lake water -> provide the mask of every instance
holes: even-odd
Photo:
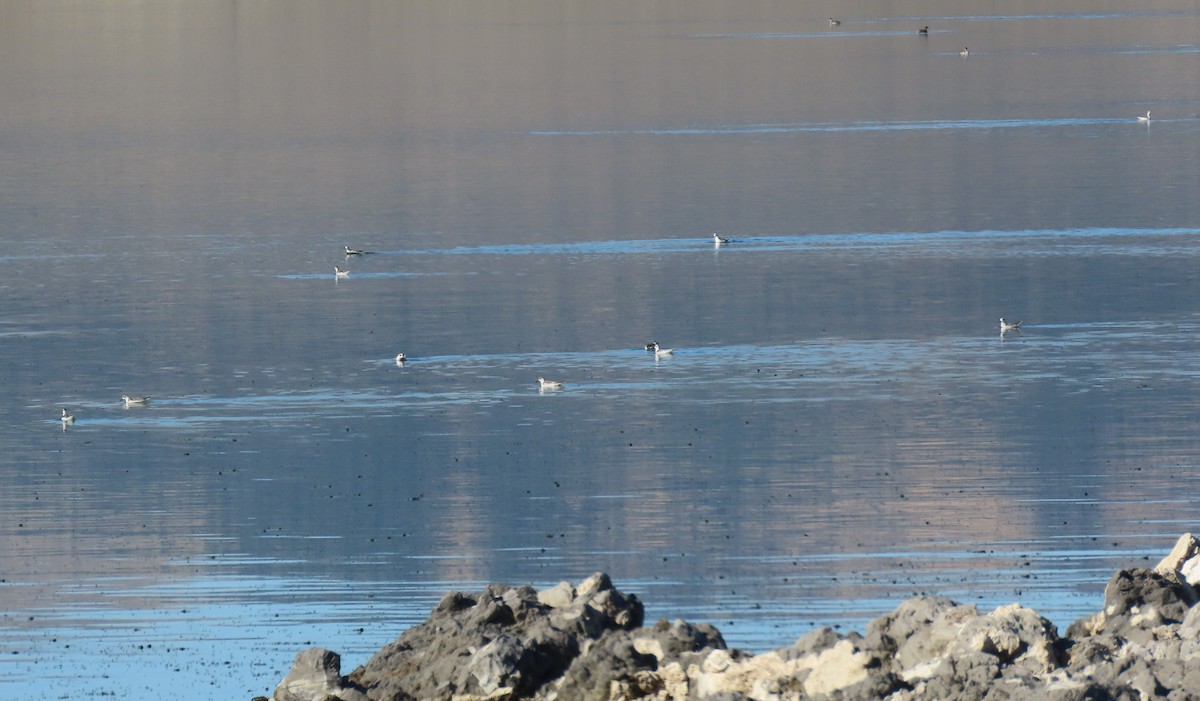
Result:
[[[81,3],[16,0],[0,9],[0,375],[0,698],[144,697],[168,687],[178,699],[235,699],[270,693],[300,649],[316,644],[342,652],[345,673],[427,614],[445,592],[499,581],[543,587],[603,570],[647,603],[647,617],[714,622],[732,645],[759,651],[787,645],[818,624],[855,629],[916,593],[942,594],[987,608],[1020,600],[1064,626],[1097,610],[1114,569],[1156,562],[1196,521],[1200,472],[1200,90],[1200,12],[1192,2],[1088,2],[975,4],[919,0],[888,16],[877,2],[838,3],[840,26],[829,27],[826,6],[716,0],[419,3],[322,1]],[[677,350],[661,360],[642,349],[652,339]],[[1023,331],[1000,335],[999,317],[1024,319]],[[123,407],[121,394],[151,394],[149,405]],[[538,392],[537,376],[565,381],[563,390]],[[373,252],[346,258],[345,244]]]

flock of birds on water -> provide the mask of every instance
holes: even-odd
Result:
[[[656,359],[671,355],[675,350],[661,348],[657,342],[652,341],[644,345],[647,352],[653,352]],[[563,381],[549,380],[542,377],[537,377],[540,391],[563,389],[564,385]],[[123,395],[122,400],[126,408],[133,406],[145,406],[151,397]],[[1021,321],[1009,322],[1000,317],[1000,333],[1002,337],[1009,332],[1020,332]],[[345,245],[343,254],[347,257],[367,255],[370,251]],[[732,239],[723,237],[714,232],[712,236],[715,248],[732,243]],[[61,421],[64,429],[75,421],[75,417],[64,408],[61,415]],[[334,269],[335,279],[347,278],[350,274],[350,270],[335,264]],[[397,365],[402,366],[409,360],[404,353],[398,353],[394,359]],[[1150,123],[1152,112],[1148,110],[1145,115],[1136,116],[1139,123]],[[928,37],[930,30],[930,26],[923,26],[916,31],[919,36]],[[828,20],[831,27],[843,25],[841,20],[832,17]],[[969,56],[969,48],[964,46],[959,55]]]
[[[138,406],[146,406],[150,401],[151,397],[147,396],[135,396],[126,394],[121,397],[124,407],[127,408]],[[60,420],[65,431],[67,426],[75,422],[76,417],[64,407],[61,411]]]
[[[644,348],[647,353],[652,353],[656,360],[672,356],[676,349],[672,348],[664,348],[656,341],[652,340],[644,344]],[[565,388],[565,381],[537,377],[539,392],[555,391]],[[127,395],[121,397],[125,409],[133,407],[147,406],[152,397]],[[1022,321],[1010,322],[1000,317],[1000,337],[1012,332],[1020,333]],[[77,418],[63,407],[60,419],[64,432]],[[368,255],[370,251],[346,245],[343,250],[346,257]],[[715,248],[734,243],[733,239],[724,237],[715,232],[711,236]],[[402,351],[393,358],[397,366],[403,367],[410,359]],[[335,279],[349,277],[349,270],[335,264]],[[1139,119],[1148,119],[1149,112],[1145,118],[1139,117]],[[837,22],[831,18],[831,24]]]
[[[1151,121],[1151,112],[1148,110],[1145,115],[1139,115],[1136,120],[1141,123],[1147,123]],[[923,26],[916,31],[919,36],[928,37],[930,30],[930,26]],[[830,27],[842,26],[843,22],[831,16],[828,21]],[[960,56],[966,57],[970,55],[969,48],[965,46],[959,52]]]
[[[662,348],[657,341],[650,341],[644,345],[646,351],[653,353],[656,360],[673,355],[675,348]],[[543,392],[563,389],[565,385],[564,381],[547,379],[543,377],[537,377],[539,391]],[[370,251],[345,245],[344,250],[345,257],[367,255]],[[723,237],[714,232],[713,237],[714,246],[719,247],[732,242],[730,238]],[[335,264],[335,278],[344,278],[349,276],[349,270]],[[395,356],[394,360],[397,366],[404,366],[409,359],[402,351]]]
[[[924,37],[928,37],[930,28],[927,26],[922,26],[917,32],[918,35]],[[842,25],[842,21],[831,16],[829,19],[829,25],[833,27]],[[958,53],[962,56],[969,56],[969,48],[964,46],[962,50]]]

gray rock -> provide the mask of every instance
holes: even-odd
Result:
[[[927,681],[927,688],[935,691],[937,698],[959,701],[965,701],[984,698],[995,679],[1000,676],[1000,661],[996,656],[982,652],[969,652],[964,654],[954,655],[949,658],[951,663],[949,674],[933,678]]]
[[[1106,586],[1104,609],[1096,614],[1076,621],[1067,629],[1067,637],[1076,640],[1104,634],[1145,643],[1155,639],[1157,630],[1163,626],[1182,622],[1198,599],[1196,590],[1176,572],[1134,568],[1116,572]]]
[[[950,638],[934,640],[929,630],[932,623],[948,611],[961,608],[955,601],[942,597],[921,596],[910,599],[902,603],[893,611],[869,622],[864,645],[877,651],[884,656],[893,656],[915,636],[919,639],[909,646],[904,660],[898,660],[898,664],[902,667],[936,656],[936,652],[927,652],[926,647],[944,648]],[[977,613],[973,607],[968,607],[967,613]]]
[[[610,578],[606,573],[598,572],[592,575],[581,583],[577,588],[577,597],[588,597],[596,593],[613,589],[614,588]]]
[[[923,665],[943,655],[958,639],[965,625],[980,618],[977,608],[972,605],[965,606],[950,602],[943,602],[939,611],[927,624],[917,629],[908,636],[895,652],[894,658],[895,672],[904,677],[905,672],[915,666]],[[964,648],[963,653],[970,652]]]
[[[1068,670],[1073,673],[1082,673],[1089,668],[1112,663],[1116,656],[1116,651],[1120,645],[1119,641],[1111,636],[1089,636],[1074,642],[1069,648],[1065,665]]]
[[[530,698],[551,681],[559,679],[579,656],[586,642],[596,640],[608,631],[634,629],[641,625],[644,610],[637,597],[616,591],[606,575],[597,574],[582,583],[568,605],[555,608],[541,602],[534,588],[491,585],[475,596],[455,592],[444,597],[425,622],[408,630],[349,676],[372,700],[423,699],[448,699],[453,697]]]
[[[1151,608],[1155,609],[1162,620],[1177,622],[1182,621],[1189,608],[1197,602],[1196,591],[1173,572],[1161,573],[1141,568],[1118,571],[1105,588],[1105,605],[1104,612],[1110,619],[1116,616],[1134,616]]]
[[[994,685],[984,697],[984,701],[1144,701],[1138,697],[1137,692],[1127,688],[1115,689],[1086,680],[1060,679],[1034,681],[1023,679],[1021,680],[1004,680]]]
[[[337,653],[318,647],[313,647],[298,653],[290,670],[275,690],[272,697],[273,701],[366,701],[367,697],[360,689],[346,683],[340,673],[340,657]]]
[[[813,654],[819,653],[832,647],[843,639],[844,637],[826,626],[811,631],[798,639],[792,647],[779,650],[780,655],[785,659],[795,659]]]
[[[725,641],[717,628],[708,624],[695,624],[677,620],[672,623],[660,621],[653,626],[634,631],[631,637],[638,652],[653,655],[660,665],[675,661],[689,662],[694,661],[693,654],[707,650],[726,649]]]
[[[537,594],[538,602],[546,606],[553,608],[564,608],[570,605],[576,596],[575,588],[568,581],[562,581],[557,585],[549,589],[543,590]]]
[[[1045,618],[1014,603],[982,616],[976,607],[937,597],[915,597],[868,624],[866,635],[819,629],[806,634],[790,647],[757,655],[728,649],[716,627],[677,620],[642,628],[644,610],[638,597],[615,590],[608,576],[598,572],[576,586],[563,582],[541,593],[527,586],[490,585],[478,594],[452,593],[443,598],[425,622],[408,630],[344,679],[337,654],[317,648],[303,651],[272,697],[274,701],[518,701],[748,701],[973,701],[1200,700],[1200,609],[1196,591],[1179,573],[1200,554],[1193,553],[1195,540],[1187,536],[1157,570],[1131,569],[1115,573],[1105,591],[1105,609],[1072,625],[1063,639]]]
[[[1032,610],[1014,604],[997,609],[988,615],[970,619],[964,623],[950,649],[952,656],[976,651],[995,656],[1001,664],[1006,666],[1005,674],[1012,676],[1045,674],[1060,666],[1060,643],[1055,626]]]
[[[1190,533],[1184,533],[1177,541],[1172,551],[1155,566],[1155,571],[1162,573],[1180,573],[1186,563],[1200,553],[1200,542]]]
[[[1194,587],[1200,586],[1200,554],[1192,557],[1183,564],[1178,571],[1181,577]]]
[[[1156,686],[1164,692],[1171,690],[1180,690],[1189,689],[1200,691],[1200,687],[1187,686],[1187,679],[1188,665],[1178,657],[1167,657],[1156,654],[1153,661],[1151,672],[1154,678]]]
[[[1117,677],[1118,685],[1135,690],[1141,699],[1157,698],[1161,695],[1165,695],[1167,690],[1160,686],[1149,661],[1144,659],[1134,659],[1120,671]]]
[[[1195,641],[1200,639],[1200,607],[1194,606],[1188,610],[1181,622],[1177,632],[1181,639]]]
[[[606,633],[573,661],[554,688],[554,698],[565,700],[592,701],[607,701],[614,685],[624,689],[627,695],[636,691],[646,692],[658,686],[637,673],[658,669],[658,659],[653,655],[639,652],[628,630],[613,630]]]

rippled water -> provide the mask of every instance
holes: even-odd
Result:
[[[836,29],[809,8],[712,2],[439,4],[288,2],[121,5],[9,4],[2,24],[0,142],[0,364],[8,400],[0,403],[0,698],[139,697],[168,687],[197,699],[268,695],[300,649],[317,644],[342,652],[346,672],[427,614],[445,592],[500,581],[546,586],[603,570],[647,603],[649,617],[715,622],[731,644],[757,651],[785,645],[817,624],[856,628],[915,593],[941,593],[985,608],[1021,600],[1062,626],[1096,610],[1113,569],[1160,559],[1180,533],[1196,528],[1199,244],[1195,8],[1171,2],[1132,11],[1071,2],[1053,14],[1018,4],[1005,16],[960,16],[931,1],[891,18],[852,2]],[[1021,332],[999,333],[999,317],[1024,319]],[[676,351],[658,360],[643,347],[653,339]],[[121,394],[152,395],[147,406],[123,406]],[[563,389],[538,391],[537,376],[564,381]]]

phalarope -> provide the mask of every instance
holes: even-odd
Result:
[[[125,406],[127,407],[135,405],[146,405],[152,397],[146,396],[140,396],[122,395],[122,400]]]
[[[1002,333],[1007,331],[1011,331],[1018,330],[1022,323],[1021,321],[1011,322],[1007,322],[1004,318],[1000,318],[1000,329]]]
[[[829,25],[832,26],[837,26],[842,24],[843,23],[839,20],[831,17],[829,19]]]
[[[661,348],[657,342],[653,346],[653,350],[655,354],[656,359],[662,357],[668,356],[673,354],[674,349],[667,349]]]
[[[1140,122],[1148,122],[1152,120],[1150,116],[1151,112],[1148,110],[1144,116],[1138,116],[1137,119]]]
[[[717,233],[713,232],[713,238],[714,244],[717,246],[724,244],[730,243],[730,239],[722,237]]]
[[[61,411],[61,415],[60,419],[63,424],[75,423],[75,416],[68,413],[67,409],[63,408]]]
[[[395,356],[395,363],[398,365],[402,365],[408,360],[404,353],[400,353]]]
[[[918,34],[924,36],[928,36],[929,31],[929,27],[927,26],[923,26],[922,28],[918,30]]]
[[[348,245],[344,246],[344,247],[345,254],[346,256],[359,255],[365,254],[366,250],[353,248]]]
[[[969,56],[969,51],[968,47],[965,47],[959,52],[960,56]]]
[[[655,350],[656,346],[658,346],[658,342],[653,340],[646,343],[644,347],[646,351],[651,352]]]
[[[539,389],[542,390],[548,390],[563,389],[564,383],[560,381],[548,380],[542,377],[538,377]]]
[[[335,277],[349,277],[349,271],[341,268],[340,266],[335,265]]]

